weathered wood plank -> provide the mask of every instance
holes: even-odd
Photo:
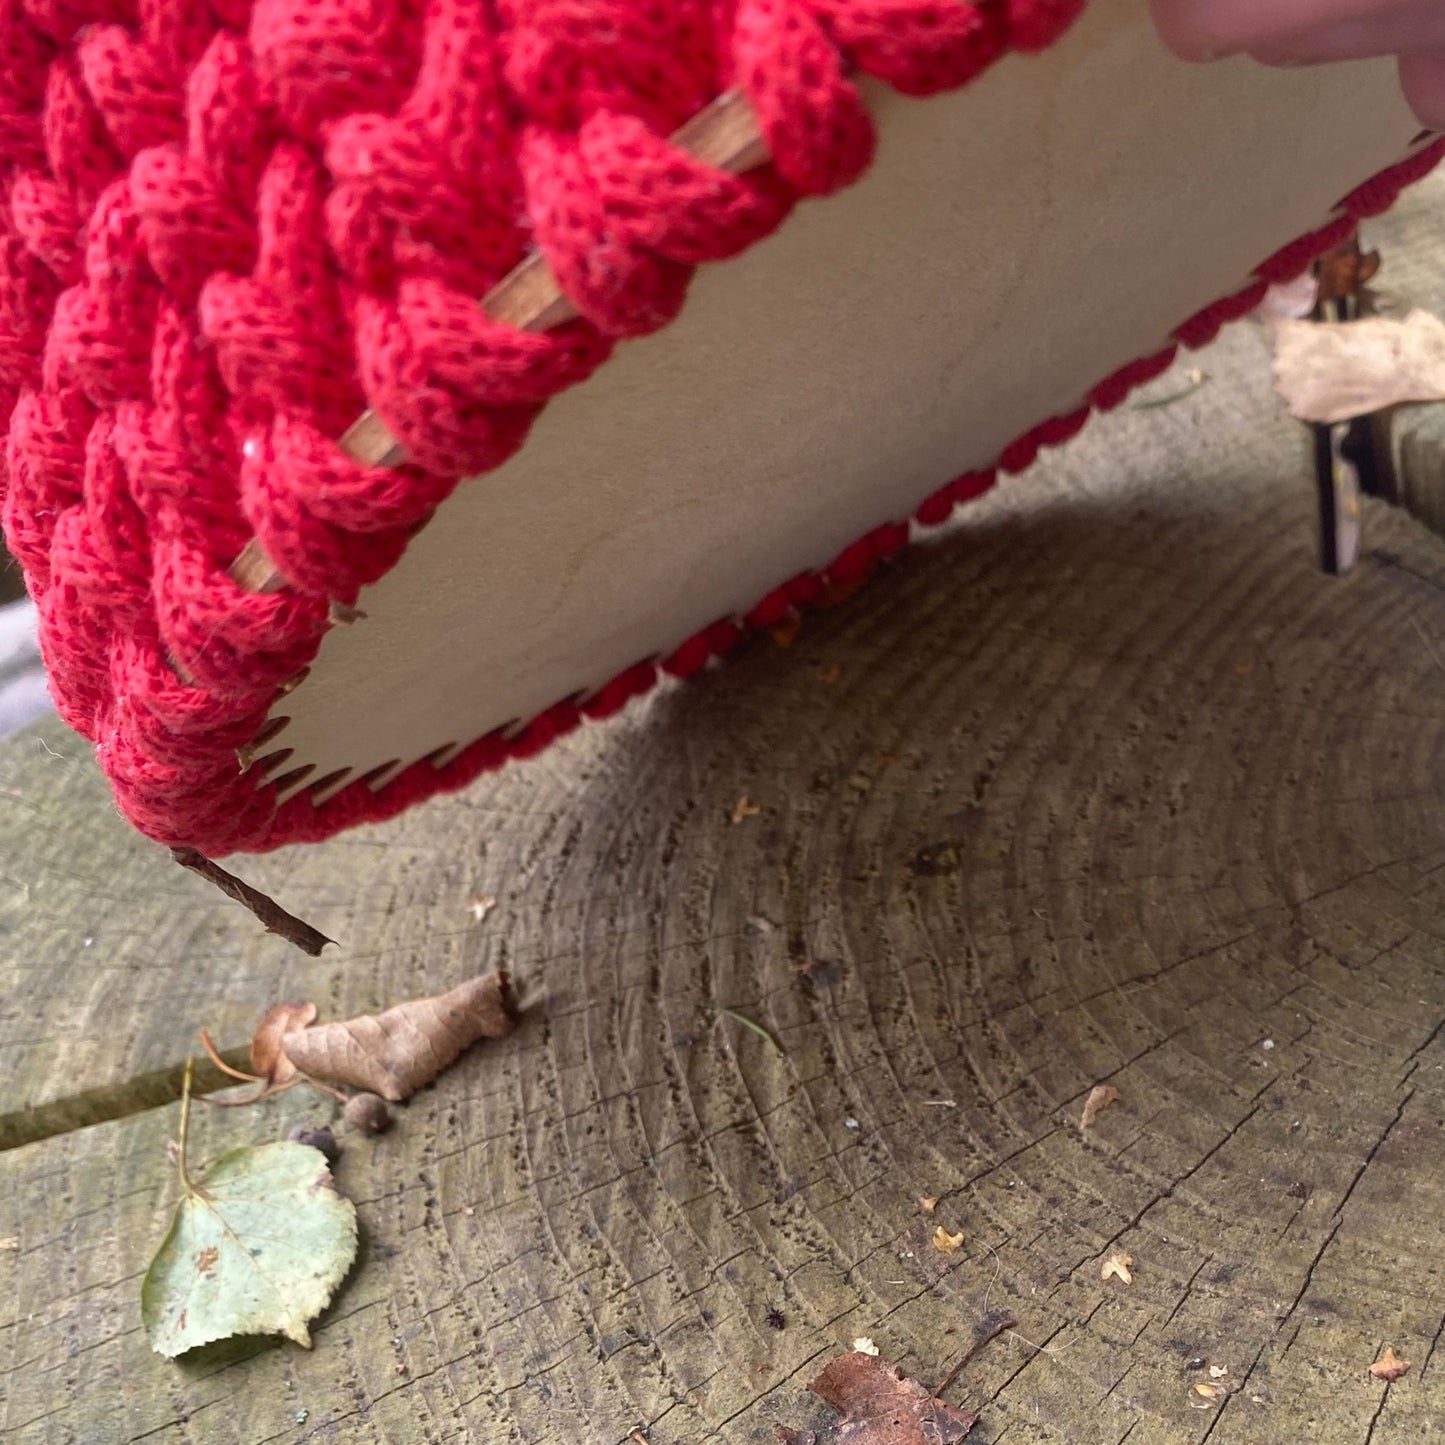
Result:
[[[1011,1308],[1020,1324],[970,1364],[953,1396],[983,1406],[980,1441],[1415,1441],[1445,1414],[1445,752],[1445,677],[1418,632],[1439,627],[1445,552],[1402,516],[1370,511],[1365,563],[1342,583],[1313,570],[1303,440],[1269,399],[1262,338],[1241,330],[1205,360],[1211,379],[1184,403],[1116,417],[1036,480],[1011,487],[961,532],[807,628],[789,650],[765,642],[653,710],[381,829],[243,866],[347,948],[315,962],[295,954],[123,832],[88,765],[52,731],[0,750],[5,891],[0,1037],[13,1114],[174,1068],[203,1021],[237,1045],[265,1003],[307,994],[331,1017],[511,966],[531,1007],[516,1036],[467,1056],[380,1141],[351,1141],[338,1173],[364,1220],[363,1259],[309,1352],[250,1346],[175,1365],[148,1354],[139,1328],[138,1283],[174,1196],[163,1152],[175,1109],[149,1109],[0,1153],[0,1281],[0,1431],[25,1441],[617,1441],[641,1421],[652,1445],[767,1440],[771,1423],[820,1420],[803,1387],[828,1353],[863,1333],[930,1384],[944,1376],[987,1306]],[[1431,253],[1436,185],[1382,232],[1390,284],[1445,303],[1445,270]],[[199,1113],[195,1155],[281,1132],[312,1105],[293,1092],[271,1108]],[[1229,1367],[1227,1403],[1192,1409],[1193,1356]],[[1074,1121],[1099,1080],[1123,1094],[1084,1138]],[[1388,1390],[1364,1372],[1386,1343],[1415,1364]],[[1098,1278],[1111,1248],[1134,1256],[1133,1286]],[[715,1008],[737,1008],[776,1034],[782,1054]],[[954,1257],[928,1243],[938,1222],[967,1235]],[[171,1092],[156,1076],[147,1096],[109,1098],[115,1114]],[[499,900],[481,924],[466,909],[477,893]],[[732,825],[741,795],[763,811]]]
[[[468,908],[472,897],[489,892],[524,912],[539,905],[541,876],[508,877],[489,832],[529,808],[525,783],[513,799],[448,800],[427,823],[361,831],[323,848],[237,860],[233,868],[345,944],[312,961],[261,929],[252,917],[136,835],[117,815],[85,745],[52,720],[0,748],[0,1071],[13,1083],[0,1112],[0,1145],[29,1135],[27,1115],[93,1092],[107,1097],[133,1077],[174,1073],[198,1025],[230,1045],[244,1044],[256,1015],[273,999],[301,994],[319,999],[328,1016],[344,1016],[477,970],[514,931],[515,912],[478,923]],[[585,768],[605,751],[602,738],[587,736],[563,745],[551,767]],[[173,1097],[177,1076],[164,1085],[161,1097]],[[80,1111],[112,1106],[81,1100]]]

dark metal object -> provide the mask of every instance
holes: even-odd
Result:
[[[1436,535],[1445,540],[1445,406],[1421,404],[1397,407],[1341,423],[1311,426],[1318,496],[1320,561],[1324,571],[1337,576],[1348,572],[1358,560],[1361,536],[1361,498],[1368,495],[1405,511]],[[1357,237],[1318,262],[1319,298],[1312,319],[1344,323],[1374,314],[1373,296],[1367,285],[1380,268],[1378,253],[1361,251]]]
[[[1374,472],[1373,439],[1366,418],[1345,423],[1312,425],[1311,431],[1318,494],[1320,562],[1323,569],[1334,576],[1348,572],[1358,559],[1361,529],[1361,495],[1369,491]],[[1379,271],[1379,253],[1363,253],[1357,236],[1353,239],[1323,256],[1315,267],[1319,296],[1311,319],[1326,322],[1349,322],[1374,312],[1368,283]]]

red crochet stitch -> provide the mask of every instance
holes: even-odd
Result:
[[[254,740],[280,687],[315,656],[333,600],[346,603],[387,570],[459,479],[497,466],[518,449],[543,403],[592,372],[617,338],[651,332],[677,314],[695,266],[734,254],[776,228],[796,200],[848,185],[872,157],[873,131],[850,72],[920,96],[965,84],[1005,53],[1048,46],[1080,13],[1085,0],[255,0],[0,0],[0,414],[9,418],[2,520],[40,612],[42,645],[62,717],[93,740],[124,813],[150,837],[216,854],[313,838],[392,813],[621,706],[666,673],[684,677],[733,644],[742,626],[722,620],[663,660],[638,663],[583,704],[559,703],[516,735],[478,740],[443,769],[419,762],[377,795],[356,781],[319,810],[304,795],[283,806],[238,773],[234,750]],[[739,178],[699,164],[665,140],[685,119],[734,86],[748,93],[774,162]],[[491,322],[475,302],[535,244],[541,248],[581,318],[540,336]],[[849,549],[830,568],[780,587],[750,615],[759,624],[813,604],[906,543],[909,527],[891,523]],[[1301,268],[1358,214],[1376,207],[1439,154],[1431,151],[1347,203],[1347,216],[1260,269],[1264,280]],[[333,440],[369,405],[413,459],[396,471],[357,466]],[[267,596],[240,590],[226,569],[255,535],[289,583]],[[1046,425],[1008,450],[1001,465],[1014,470],[1083,425],[1083,411]],[[966,477],[923,505],[916,520],[932,526],[993,480]],[[1102,384],[1092,401],[1107,407],[1168,360],[1154,357]],[[1196,345],[1252,296],[1195,317],[1179,338]]]

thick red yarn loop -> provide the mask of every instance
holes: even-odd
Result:
[[[563,702],[517,730],[477,740],[443,768],[418,762],[376,796],[359,780],[319,810],[304,795],[282,807],[238,771],[234,750],[253,741],[283,685],[312,660],[333,610],[384,574],[455,486],[511,457],[548,399],[589,376],[617,339],[653,331],[678,313],[695,267],[733,255],[774,230],[799,199],[848,185],[871,160],[874,132],[855,83],[862,74],[916,96],[964,85],[1005,53],[1049,46],[1082,10],[1084,0],[304,0],[0,0],[0,414],[7,418],[0,517],[39,608],[42,646],[61,715],[93,739],[124,813],[154,839],[220,853],[312,838],[391,813],[620,707],[665,675],[685,678],[734,645],[743,623],[723,618],[661,659],[645,659],[581,702]],[[762,600],[748,621],[768,626],[841,593],[995,479],[992,470],[958,479],[922,505],[913,524],[893,522]],[[692,160],[667,137],[729,88],[747,94],[774,160],[740,177]],[[534,247],[541,250],[580,318],[540,336],[489,320],[476,301]],[[409,457],[396,469],[357,466],[336,441],[365,407],[382,417]],[[288,585],[257,595],[231,581],[229,566],[256,537]],[[1005,455],[1012,468],[1082,425],[1082,410],[1048,423]],[[1260,268],[1264,281],[1298,270],[1339,228],[1338,221]],[[1168,360],[1161,355],[1103,382],[1089,400],[1106,407]],[[1346,207],[1363,215],[1387,204],[1401,180],[1395,174],[1356,193]],[[1193,318],[1179,339],[1195,343],[1246,303],[1238,299]]]

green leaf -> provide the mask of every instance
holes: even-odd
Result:
[[[166,1237],[149,1268],[142,1287],[142,1317],[152,1348],[167,1358],[218,1339],[245,1334],[280,1334],[309,1349],[308,1324],[326,1305],[353,1262],[358,1244],[355,1206],[338,1192],[323,1155],[314,1148],[288,1140],[232,1150],[221,1157],[195,1181],[185,1169],[183,1126],[180,1168],[183,1196]]]

